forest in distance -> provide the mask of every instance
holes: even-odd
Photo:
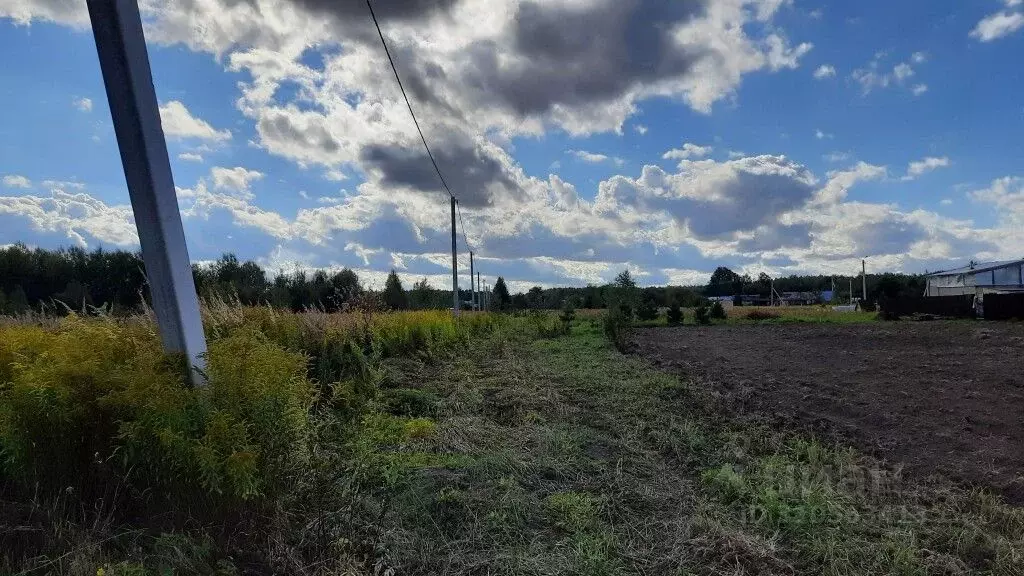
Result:
[[[135,312],[148,297],[144,267],[140,253],[120,250],[87,250],[76,247],[52,250],[16,244],[0,248],[0,313],[17,314],[33,310],[57,313],[101,307],[114,314]],[[209,264],[192,264],[196,288],[201,297],[228,299],[246,305],[267,305],[299,311],[314,308],[335,312],[366,298],[377,298],[380,305],[392,309],[430,310],[451,308],[452,290],[430,285],[425,278],[409,275],[403,278],[393,269],[382,290],[372,290],[363,283],[356,272],[347,268],[336,271],[281,270],[271,274],[253,261],[242,261],[230,253]],[[510,293],[503,277],[494,282],[491,301],[494,310],[558,309],[568,302],[577,308],[597,309],[606,307],[616,285],[626,284],[636,286],[637,280],[624,270],[613,283],[575,287],[534,287],[525,292]],[[719,266],[706,286],[648,286],[639,288],[641,300],[655,306],[695,306],[708,297],[741,294],[767,296],[772,288],[772,279],[762,272],[757,279]],[[862,290],[860,276],[805,275],[774,278],[776,292],[820,292],[836,288],[837,299],[847,298],[851,281],[855,298]],[[924,283],[922,275],[886,273],[867,275],[868,299],[922,294]],[[470,301],[469,287],[459,287],[462,300]]]

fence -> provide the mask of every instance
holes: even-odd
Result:
[[[889,316],[907,316],[917,314],[929,314],[937,316],[960,318],[970,318],[976,316],[973,304],[974,295],[959,295],[957,296],[932,296],[928,297],[910,296],[883,299],[880,303],[881,309]],[[988,301],[986,295],[986,306]]]
[[[984,312],[984,319],[997,320],[1024,319],[1024,293],[999,294],[991,293],[983,296]]]

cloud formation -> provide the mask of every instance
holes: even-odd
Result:
[[[221,142],[232,139],[229,129],[217,130],[205,121],[191,114],[187,108],[179,101],[169,101],[159,107],[161,121],[165,135],[169,138],[195,139],[216,142]]]
[[[10,175],[5,175],[2,180],[3,185],[8,188],[22,188],[27,189],[32,187],[31,181],[26,176],[12,174]]]
[[[921,160],[909,163],[907,170],[907,174],[903,177],[903,180],[912,180],[924,174],[940,168],[948,167],[951,163],[947,157],[927,157]]]

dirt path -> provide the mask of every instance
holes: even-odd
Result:
[[[673,370],[707,383],[730,411],[773,422],[781,421],[853,441],[864,449],[895,462],[902,462],[915,474],[939,473],[954,480],[993,488],[1018,505],[1024,500],[1024,325],[957,322],[902,322],[855,325],[773,325],[658,328],[638,332],[639,353]]]

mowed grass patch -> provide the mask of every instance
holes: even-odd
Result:
[[[848,449],[782,430],[767,429],[724,417],[700,387],[659,371],[638,358],[621,354],[605,342],[594,322],[583,321],[567,337],[534,340],[507,333],[472,350],[438,382],[443,399],[439,413],[439,449],[466,455],[470,464],[447,479],[457,484],[458,511],[444,523],[405,522],[404,550],[421,550],[414,558],[394,557],[395,563],[418,572],[470,573],[484,564],[497,574],[1017,574],[1024,549],[1024,514],[985,492],[966,490],[941,480],[906,479],[899,469]]]

